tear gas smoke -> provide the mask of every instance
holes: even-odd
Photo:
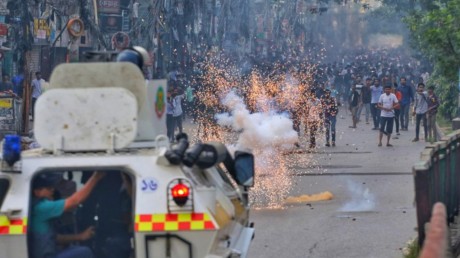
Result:
[[[292,128],[292,122],[286,116],[273,113],[250,113],[246,107],[242,99],[236,95],[234,91],[230,91],[222,100],[222,104],[228,108],[231,112],[216,115],[217,123],[222,126],[231,127],[233,131],[240,132],[236,148],[250,149],[254,152],[256,159],[256,173],[255,186],[251,192],[251,196],[252,202],[255,207],[260,206],[274,208],[279,208],[289,191],[292,183],[288,171],[282,152],[291,149],[294,143],[298,142],[298,135]]]
[[[340,210],[342,212],[357,212],[372,211],[375,207],[375,195],[370,192],[369,188],[365,187],[361,184],[349,180],[347,183],[347,187],[351,194],[351,200],[346,203]]]
[[[238,141],[238,148],[262,149],[269,148],[273,148],[280,151],[291,149],[294,143],[298,142],[298,135],[293,129],[293,122],[286,116],[281,114],[271,113],[250,113],[247,109],[242,99],[236,95],[234,91],[232,91],[222,100],[222,104],[231,110],[230,113],[224,113],[216,115],[219,125],[231,127],[234,131],[241,132]]]

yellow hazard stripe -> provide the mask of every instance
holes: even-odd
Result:
[[[135,220],[135,231],[140,232],[167,231],[177,231],[210,230],[216,230],[217,227],[212,220],[210,215],[206,213],[184,213],[180,214],[140,214],[136,215]]]
[[[27,230],[27,219],[26,217],[21,219],[11,219],[6,216],[2,215],[0,215],[0,235],[17,235],[26,234]]]

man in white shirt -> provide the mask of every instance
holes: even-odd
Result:
[[[41,74],[40,72],[36,72],[35,75],[36,75],[36,79],[32,80],[32,120],[34,119],[34,115],[35,105],[37,99],[42,93],[42,88],[45,81],[46,80],[42,79]]]
[[[173,132],[177,128],[179,129],[179,133],[183,133],[182,118],[183,113],[182,106],[182,101],[185,97],[183,90],[178,88],[174,88],[172,96],[173,98],[172,102],[173,108],[173,114],[174,128]]]
[[[383,134],[387,135],[387,147],[392,147],[390,140],[393,128],[394,114],[394,110],[399,104],[397,98],[395,94],[391,93],[391,85],[386,85],[384,89],[384,94],[381,95],[378,102],[378,107],[381,111],[380,118],[380,127],[379,142],[378,147],[382,146],[382,142]]]

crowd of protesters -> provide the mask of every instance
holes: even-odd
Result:
[[[363,123],[370,124],[370,130],[378,131],[378,146],[383,146],[382,141],[385,135],[387,147],[391,147],[390,139],[398,139],[402,131],[409,131],[410,119],[414,123],[413,142],[422,140],[433,142],[438,140],[438,132],[436,126],[436,117],[439,100],[435,93],[433,85],[426,85],[429,68],[422,65],[417,61],[402,54],[397,50],[367,50],[361,49],[335,56],[336,61],[326,58],[319,51],[310,51],[306,54],[292,53],[286,54],[276,53],[269,57],[262,58],[250,55],[237,60],[222,53],[214,53],[201,57],[194,57],[194,62],[185,70],[173,69],[166,75],[168,82],[168,87],[166,108],[167,118],[167,135],[171,142],[175,141],[174,134],[183,132],[183,120],[188,119],[198,124],[198,138],[219,138],[215,115],[225,110],[219,103],[223,91],[236,90],[246,103],[251,112],[276,110],[289,116],[293,123],[293,128],[299,135],[307,139],[307,146],[311,149],[317,147],[317,137],[324,137],[326,147],[336,146],[336,130],[337,118],[349,118],[349,130],[361,127]],[[4,74],[0,86],[0,92],[22,98],[24,75],[20,73],[11,79],[8,74]],[[33,119],[33,108],[36,98],[41,92],[42,79],[38,71],[32,83],[32,121]],[[260,105],[262,101],[267,102],[265,107]]]
[[[235,62],[224,61],[221,55],[198,59],[189,71],[180,72],[174,71],[168,75],[170,86],[168,102],[168,135],[172,141],[174,132],[182,130],[182,121],[178,116],[183,118],[188,117],[202,127],[210,128],[214,126],[214,115],[222,111],[219,101],[219,92],[223,89],[236,89],[246,101],[248,107],[253,113],[260,108],[260,103],[254,100],[269,97],[275,100],[270,103],[270,107],[288,114],[293,121],[293,129],[307,138],[309,148],[316,148],[317,137],[325,137],[325,147],[336,146],[336,126],[339,109],[343,118],[350,116],[350,130],[360,127],[362,123],[370,124],[370,130],[378,131],[378,146],[383,146],[382,139],[386,137],[386,146],[391,147],[390,139],[398,139],[402,131],[408,131],[411,119],[415,121],[413,142],[423,140],[432,142],[437,140],[438,134],[436,128],[436,114],[439,102],[432,85],[425,86],[429,69],[415,60],[401,54],[396,50],[360,50],[342,55],[339,61],[325,63],[317,56],[302,57],[290,55],[281,56],[274,60],[251,57]],[[254,89],[254,72],[265,91],[263,95],[252,96]],[[237,67],[237,75],[229,71]],[[423,137],[420,133],[420,126],[423,126]],[[208,68],[213,60],[213,69]]]
[[[420,66],[417,62],[390,52],[376,52],[372,54],[358,55],[354,61],[346,66],[335,78],[335,83],[341,86],[343,100],[348,103],[352,116],[352,123],[351,128],[355,128],[361,120],[361,110],[365,109],[365,123],[369,124],[369,116],[372,117],[373,130],[380,130],[378,146],[382,146],[382,138],[385,134],[387,138],[387,146],[391,147],[390,139],[394,128],[397,134],[391,139],[398,139],[401,131],[408,131],[411,117],[415,120],[415,138],[411,141],[416,142],[420,140],[420,124],[424,127],[423,139],[430,142],[437,141],[438,135],[436,128],[436,116],[439,100],[434,93],[434,86],[430,84],[426,92],[425,84],[428,74],[425,68]],[[348,87],[352,87],[348,95]]]

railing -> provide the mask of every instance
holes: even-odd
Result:
[[[446,207],[446,214],[449,228],[457,222],[455,219],[459,212],[460,190],[460,130],[441,138],[439,142],[427,146],[422,152],[420,161],[413,167],[415,184],[415,198],[417,215],[418,233],[418,237],[419,245],[422,246],[426,237],[425,228],[425,224],[430,221],[432,207],[437,202],[443,203]],[[460,243],[459,239],[456,235],[452,235],[451,248],[452,252],[457,255],[460,251]]]

